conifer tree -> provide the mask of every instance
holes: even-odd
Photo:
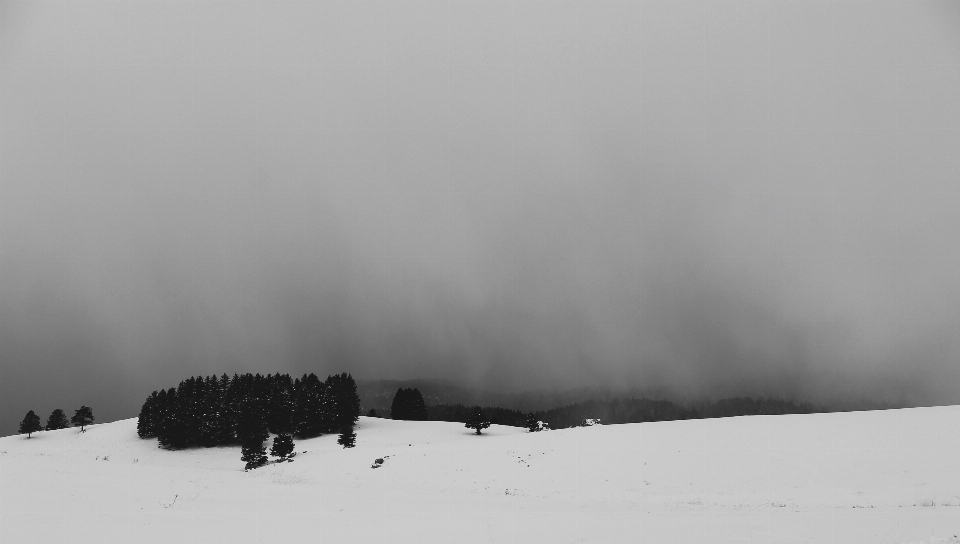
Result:
[[[204,417],[204,445],[212,446],[229,444],[235,440],[234,425],[231,419],[226,399],[229,378],[225,374],[218,380],[212,375],[207,386],[207,396],[205,400]]]
[[[180,383],[177,393],[177,413],[182,435],[182,442],[178,447],[188,447],[200,445],[202,439],[204,383],[201,377],[192,377]]]
[[[83,406],[75,411],[75,415],[71,419],[71,423],[75,426],[81,426],[81,432],[85,432],[84,427],[91,424],[95,420],[91,408],[86,406]]]
[[[427,411],[423,397],[419,390],[415,388],[402,388],[397,391],[391,406],[391,418],[397,420],[427,421],[428,417]]]
[[[241,461],[245,461],[245,471],[263,466],[267,462],[266,449],[262,442],[258,443],[253,442],[249,442],[241,445]]]
[[[253,400],[249,400],[241,406],[241,411],[236,432],[241,444],[242,459],[246,464],[245,469],[249,470],[263,465],[267,462],[266,449],[263,443],[269,436],[266,421],[259,407],[258,403]]]
[[[407,389],[399,388],[398,389],[391,403],[391,418],[395,420],[402,420],[407,419],[408,412]]]
[[[352,375],[345,373],[328,376],[326,382],[328,392],[332,401],[332,409],[333,417],[331,423],[334,429],[338,430],[347,426],[351,426],[358,420],[360,413],[360,400],[355,382]]]
[[[268,400],[268,427],[271,432],[278,434],[285,434],[290,432],[293,412],[293,385],[289,375],[281,375],[278,373],[271,378],[269,399]]]
[[[419,389],[413,388],[408,395],[410,406],[410,419],[416,421],[426,421],[428,418],[428,414],[424,399]]]
[[[278,458],[279,462],[286,461],[292,461],[292,457],[294,456],[294,443],[291,436],[286,434],[279,434],[274,438],[272,447],[270,451],[270,455]]]
[[[484,414],[482,408],[477,406],[473,409],[472,413],[465,423],[465,427],[474,429],[477,435],[481,435],[481,430],[489,427],[490,423]]]
[[[28,439],[31,438],[32,433],[41,431],[42,429],[39,416],[37,416],[33,410],[29,410],[20,424],[18,433],[23,434],[28,434]]]
[[[69,427],[69,422],[63,410],[58,408],[53,411],[49,417],[45,429],[48,431],[62,429]]]
[[[340,434],[338,438],[338,444],[342,445],[345,448],[351,448],[355,446],[356,434],[352,426],[348,426],[343,429]]]
[[[155,390],[145,401],[138,417],[137,431],[140,438],[150,438],[156,436],[155,408],[156,408],[158,394]]]
[[[427,406],[423,401],[423,396],[418,389],[414,388],[410,389],[402,389],[397,389],[397,393],[393,398],[393,402],[390,406],[390,417],[394,419],[403,419],[411,421],[427,421]]]
[[[294,429],[295,435],[301,438],[309,438],[317,436],[328,430],[330,416],[329,411],[330,407],[326,384],[320,381],[316,374],[310,374],[301,380],[299,389],[296,394],[294,414]]]
[[[159,446],[168,449],[175,449],[183,447],[182,427],[179,423],[177,407],[177,391],[173,387],[165,391],[161,390],[158,395],[157,404],[155,411],[155,420],[154,425],[158,440]]]
[[[527,415],[525,422],[525,426],[529,432],[539,432],[540,428],[539,422],[533,413]]]

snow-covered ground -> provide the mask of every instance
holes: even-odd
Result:
[[[360,418],[356,448],[341,449],[334,435],[296,442],[297,459],[244,473],[238,447],[169,452],[157,448],[156,440],[137,439],[134,419],[89,427],[85,434],[73,429],[0,438],[0,543],[269,542],[480,543],[648,543],[805,542],[885,544],[907,542],[960,543],[960,406],[871,412],[753,417],[602,426],[535,433],[494,425],[479,437],[459,424]],[[377,458],[384,458],[381,468],[371,468]]]

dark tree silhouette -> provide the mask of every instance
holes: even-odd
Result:
[[[296,436],[302,438],[309,438],[318,436],[328,430],[330,416],[329,411],[331,402],[327,393],[327,385],[319,380],[316,375],[311,374],[302,378],[296,397],[294,411],[294,431]]]
[[[139,438],[150,438],[156,436],[155,413],[157,403],[158,393],[155,391],[147,398],[142,407],[138,419],[137,430]]]
[[[351,374],[343,373],[342,374],[329,376],[326,381],[329,394],[332,401],[332,415],[331,422],[335,428],[327,430],[341,429],[347,426],[352,426],[357,420],[360,414],[360,400],[355,382]]]
[[[252,442],[241,445],[241,461],[245,461],[245,471],[263,466],[267,462],[266,449],[262,442],[258,444],[254,442]]]
[[[400,388],[396,393],[391,406],[391,418],[397,420],[403,420],[426,421],[428,417],[427,409],[421,392],[417,388],[407,389]]]
[[[352,426],[350,427],[345,427],[340,434],[338,440],[338,444],[342,445],[345,448],[351,448],[355,446],[356,434]]]
[[[175,449],[183,447],[184,441],[182,427],[179,423],[179,418],[177,402],[177,391],[173,387],[165,391],[161,390],[158,394],[157,404],[155,408],[155,416],[154,427],[158,438],[159,446],[168,449]]]
[[[49,431],[54,430],[63,429],[69,427],[69,422],[63,410],[58,408],[54,410],[48,418],[45,430]]]
[[[379,416],[376,410],[377,409],[372,408],[368,411],[367,416],[368,417],[374,418],[379,417]]]
[[[95,420],[91,408],[86,406],[83,406],[75,411],[75,415],[71,419],[71,423],[75,426],[81,426],[81,432],[85,432],[84,427],[91,424]]]
[[[525,422],[525,426],[529,432],[538,432],[540,429],[539,420],[535,416],[535,415],[531,413],[527,417]]]
[[[267,401],[267,422],[269,431],[278,434],[290,433],[294,406],[293,385],[289,375],[282,375],[278,373],[270,378],[269,393]]]
[[[170,449],[206,447],[244,442],[244,420],[252,413],[260,414],[269,432],[307,438],[335,432],[354,425],[360,414],[360,402],[355,382],[349,373],[332,375],[322,382],[314,373],[293,381],[288,374],[247,375],[192,377],[180,382],[179,386],[151,394],[144,403],[138,423],[138,434],[143,437],[157,436],[159,447]]]
[[[241,411],[236,431],[241,444],[241,460],[246,463],[245,468],[247,470],[261,466],[267,462],[266,449],[263,443],[269,436],[266,421],[256,401],[251,400],[241,405]]]
[[[402,388],[399,387],[391,403],[390,417],[395,420],[402,420],[407,419],[409,410],[408,408],[409,402],[407,393],[408,389]]]
[[[41,425],[39,416],[37,416],[33,410],[29,410],[20,424],[18,433],[23,434],[28,434],[28,439],[31,438],[32,433],[41,431],[43,429]]]
[[[270,455],[279,458],[279,461],[293,461],[291,459],[294,455],[294,443],[291,436],[286,434],[279,434],[274,438],[272,447],[270,451]]]
[[[475,430],[477,435],[481,435],[481,430],[490,427],[490,422],[486,417],[481,407],[476,406],[464,426]]]

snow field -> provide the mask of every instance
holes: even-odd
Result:
[[[894,543],[935,542],[960,544],[960,408],[960,406],[871,412],[752,417],[602,426],[531,433],[519,428],[493,426],[478,437],[460,424],[360,418],[356,448],[342,449],[335,434],[296,442],[297,458],[244,473],[238,446],[169,452],[136,437],[136,419],[88,427],[84,434],[72,429],[0,438],[0,543],[206,542],[243,543],[299,539],[318,542],[544,542],[791,542]],[[380,468],[371,468],[377,458],[385,459]]]

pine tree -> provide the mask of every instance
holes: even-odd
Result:
[[[33,410],[29,410],[20,424],[18,433],[23,434],[28,434],[28,439],[31,438],[32,433],[41,431],[43,429],[40,423],[40,419]]]
[[[525,422],[525,428],[530,432],[537,432],[539,429],[539,423],[533,413],[527,415]]]
[[[262,442],[258,443],[251,442],[241,445],[241,461],[245,461],[245,471],[263,466],[267,462],[266,449]]]
[[[490,427],[490,422],[485,416],[481,407],[477,406],[473,409],[472,413],[465,424],[465,427],[475,429],[477,435],[481,435],[481,430]]]
[[[69,427],[69,422],[63,410],[58,408],[53,411],[49,417],[45,429],[48,431],[62,429]]]
[[[177,395],[177,414],[179,423],[182,427],[182,443],[179,447],[191,447],[201,445],[203,437],[203,399],[205,391],[203,377],[192,377],[179,384]]]
[[[292,461],[294,447],[294,443],[291,436],[286,434],[279,434],[274,438],[272,447],[270,451],[270,456],[278,457],[280,462],[285,461]]]
[[[141,409],[138,419],[137,431],[140,438],[150,438],[156,436],[155,407],[156,408],[158,394],[155,390],[145,401]]]
[[[427,421],[428,417],[427,411],[423,397],[420,391],[415,388],[409,388],[405,389],[401,388],[396,393],[391,406],[391,418],[397,420]]]
[[[327,387],[332,403],[332,409],[333,417],[331,423],[333,427],[331,431],[341,429],[346,426],[351,426],[358,420],[360,413],[360,400],[355,382],[352,375],[345,373],[328,376],[326,381]]]
[[[293,416],[295,436],[302,438],[310,438],[318,436],[329,430],[331,416],[330,411],[331,407],[326,385],[315,374],[311,374],[300,381],[300,386],[297,391]]]
[[[352,426],[344,428],[341,432],[338,439],[338,444],[342,445],[345,448],[351,448],[355,446],[356,434]]]
[[[204,416],[204,435],[205,445],[212,446],[229,444],[235,440],[234,430],[235,426],[230,416],[227,400],[227,393],[229,386],[229,379],[224,373],[219,380],[212,376],[207,388],[208,396],[205,401]]]
[[[177,449],[183,447],[184,441],[182,432],[183,428],[178,419],[177,392],[173,387],[165,391],[161,390],[158,395],[157,404],[155,414],[155,428],[158,439],[158,446],[167,449]]]
[[[269,436],[265,419],[258,403],[253,400],[249,400],[241,406],[241,411],[236,431],[241,444],[242,459],[246,464],[245,469],[249,470],[263,465],[267,462],[266,449],[263,443]]]
[[[428,417],[427,409],[421,392],[417,389],[413,388],[408,395],[410,406],[410,419],[416,421],[426,421]]]
[[[391,403],[391,411],[390,415],[393,420],[403,420],[407,418],[408,412],[407,390],[399,387]]]
[[[75,411],[75,415],[71,419],[71,423],[75,426],[81,426],[81,432],[85,432],[84,427],[91,424],[95,420],[91,408],[86,406],[83,406]]]
[[[270,391],[268,402],[268,427],[271,432],[278,434],[285,434],[291,431],[294,398],[293,385],[289,375],[277,373],[271,378]]]

